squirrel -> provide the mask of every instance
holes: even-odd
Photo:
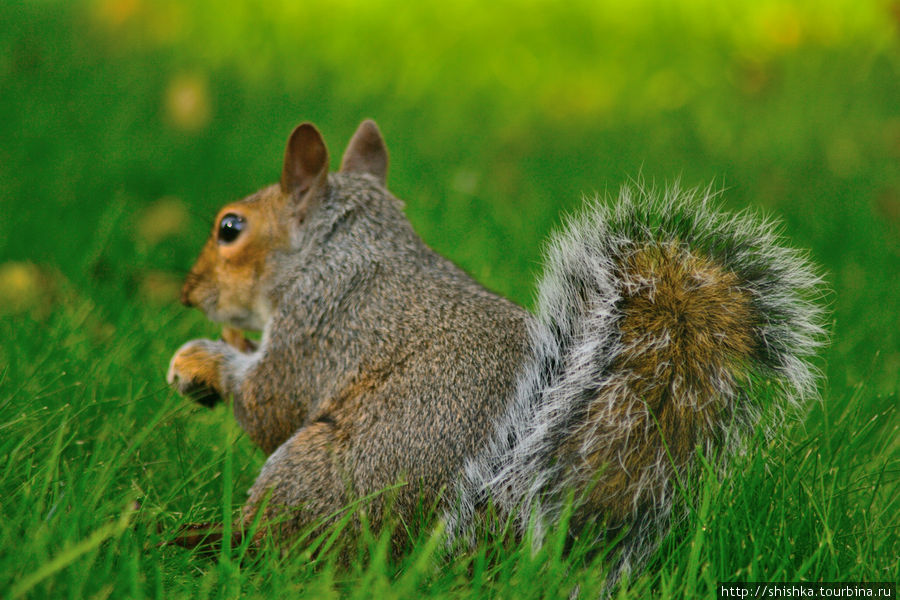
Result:
[[[720,210],[710,189],[687,191],[676,186],[660,191],[637,184],[624,187],[613,202],[592,201],[551,239],[534,314],[489,291],[425,244],[404,216],[402,203],[385,188],[389,154],[376,123],[366,119],[352,136],[337,173],[329,173],[329,156],[320,132],[308,122],[295,128],[288,139],[280,182],[220,209],[211,234],[184,283],[180,300],[224,325],[222,340],[197,339],[182,345],[171,359],[166,380],[179,392],[209,406],[231,397],[236,421],[268,457],[245,503],[238,529],[261,517],[257,538],[268,532],[286,543],[337,514],[354,499],[372,497],[366,510],[371,523],[382,523],[389,504],[376,493],[402,481],[388,510],[406,519],[421,505],[440,507],[450,542],[471,539],[489,504],[539,544],[575,495],[568,526],[574,535],[592,524],[617,544],[616,573],[639,567],[684,508],[681,498],[699,476],[700,456],[725,458],[745,449],[748,435],[777,420],[786,407],[817,396],[818,372],[810,360],[825,338],[818,298],[822,279],[804,254],[785,245],[775,223],[744,212],[730,216]],[[240,330],[262,331],[260,342],[249,341]]]

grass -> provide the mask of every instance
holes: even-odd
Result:
[[[385,534],[370,531],[356,539],[349,568],[336,568],[332,552],[315,559],[301,551],[283,557],[270,548],[242,560],[236,547],[216,562],[158,543],[180,523],[220,520],[236,513],[263,460],[224,409],[206,412],[169,392],[162,379],[169,356],[184,340],[218,333],[197,311],[185,311],[175,300],[180,279],[199,249],[217,207],[277,179],[286,134],[301,119],[317,123],[331,147],[333,165],[361,117],[377,118],[393,157],[389,183],[424,239],[494,290],[529,305],[543,240],[584,195],[614,191],[631,177],[698,185],[717,180],[729,208],[752,207],[782,217],[786,233],[828,273],[833,342],[823,358],[823,399],[785,424],[775,442],[759,441],[724,482],[708,481],[689,518],[669,536],[646,570],[616,592],[621,598],[711,596],[718,581],[898,581],[900,448],[897,411],[900,295],[900,46],[896,5],[884,2],[743,2],[515,3],[402,6],[386,0],[298,7],[288,2],[218,4],[113,0],[66,2],[32,0],[0,6],[0,396],[0,597],[567,597],[576,586],[589,598],[603,586],[602,566],[584,540],[563,556],[558,532],[538,555],[508,537],[487,535],[469,554],[447,555],[433,521],[416,528],[415,543],[399,561],[388,558]]]

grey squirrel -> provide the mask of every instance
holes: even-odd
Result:
[[[715,208],[708,192],[624,187],[613,204],[592,203],[551,240],[535,315],[487,290],[423,243],[404,216],[401,203],[386,188],[388,153],[375,122],[364,121],[351,139],[337,173],[328,173],[328,153],[320,133],[308,122],[296,127],[288,141],[280,182],[219,210],[212,233],[183,286],[182,301],[225,325],[223,340],[193,339],[172,357],[166,380],[180,392],[209,405],[232,396],[235,419],[268,457],[250,492],[239,526],[247,529],[264,504],[258,536],[269,534],[286,541],[339,513],[346,504],[403,481],[389,508],[405,518],[423,502],[443,510],[451,540],[470,540],[488,503],[540,543],[574,494],[572,532],[594,525],[619,535],[616,572],[640,565],[681,510],[677,489],[690,493],[698,472],[698,451],[710,458],[739,451],[748,434],[775,420],[783,406],[816,396],[816,372],[809,360],[824,338],[817,297],[821,280],[803,254],[785,246],[773,224],[746,213],[727,215]],[[382,523],[386,504],[377,494],[366,507],[371,522]],[[250,342],[240,330],[262,330],[261,342]]]

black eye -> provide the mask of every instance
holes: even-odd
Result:
[[[218,242],[221,244],[228,244],[236,240],[245,227],[245,221],[243,217],[233,213],[227,213],[220,221],[218,233]]]

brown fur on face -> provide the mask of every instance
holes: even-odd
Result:
[[[607,381],[569,442],[569,451],[577,453],[578,477],[590,478],[587,510],[602,512],[612,525],[623,522],[634,512],[646,509],[670,490],[672,478],[690,463],[698,445],[706,447],[718,441],[717,427],[727,418],[734,381],[742,376],[753,346],[752,329],[754,314],[749,296],[740,288],[737,276],[705,258],[698,257],[675,244],[638,248],[622,263],[621,342],[624,349],[610,370],[618,376]]]
[[[288,225],[282,216],[287,199],[278,186],[271,186],[243,200],[227,205],[218,212],[212,232],[184,284],[181,298],[184,305],[200,307],[211,320],[223,322],[245,329],[261,329],[272,309],[271,299],[266,295],[271,267],[269,261],[278,250],[287,248],[289,237]],[[227,214],[234,214],[244,218],[245,228],[232,243],[221,243],[218,238],[220,222]]]

